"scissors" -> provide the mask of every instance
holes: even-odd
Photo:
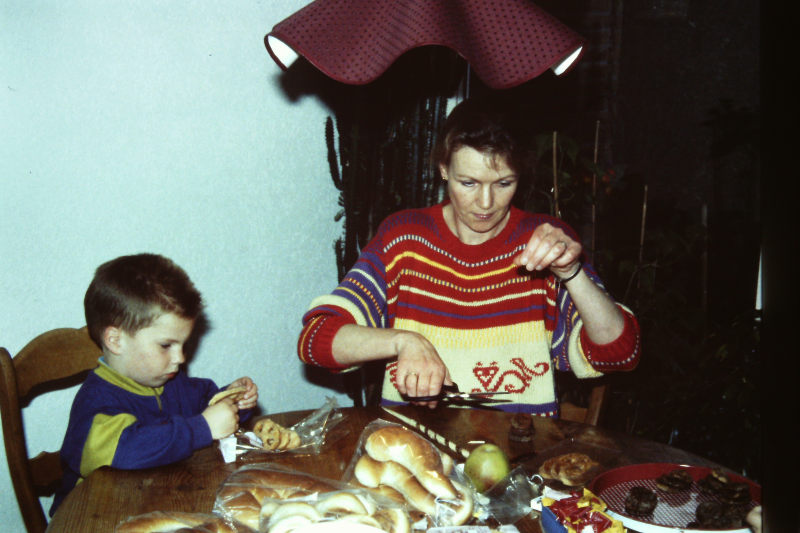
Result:
[[[417,397],[405,395],[404,398],[410,401],[428,401],[451,400],[458,399],[480,401],[498,401],[491,398],[486,398],[489,396],[504,394],[509,394],[512,392],[504,391],[486,391],[471,393],[460,392],[457,384],[453,383],[452,385],[443,385],[439,394],[434,396],[423,396]]]

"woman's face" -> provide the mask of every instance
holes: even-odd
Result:
[[[508,166],[504,156],[492,157],[465,145],[454,152],[449,166],[440,165],[440,171],[447,184],[451,210],[445,209],[445,218],[450,228],[463,243],[470,244],[481,244],[500,233],[508,220],[511,202],[518,184],[518,175]]]

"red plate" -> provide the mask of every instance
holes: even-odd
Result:
[[[719,501],[714,496],[701,493],[695,483],[689,490],[676,493],[667,493],[656,488],[655,479],[664,474],[680,468],[688,471],[695,482],[711,474],[712,468],[663,463],[650,463],[623,467],[610,470],[596,477],[591,485],[590,490],[607,504],[609,509],[626,527],[642,532],[650,532],[707,531],[703,529],[692,529],[685,527],[696,519],[695,513],[698,504],[704,501]],[[642,486],[655,492],[658,498],[658,503],[652,517],[634,517],[625,513],[624,503],[630,489],[635,486]],[[726,472],[732,482],[743,482],[749,484],[752,501],[745,506],[748,511],[761,503],[761,486],[741,476]],[[750,532],[749,528],[724,530],[722,531]]]

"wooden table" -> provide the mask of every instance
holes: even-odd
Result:
[[[195,452],[191,458],[176,464],[156,468],[128,471],[105,467],[94,472],[68,495],[47,528],[47,532],[113,532],[117,524],[127,517],[155,511],[178,511],[210,513],[214,504],[216,490],[228,475],[247,462],[270,462],[338,481],[350,462],[363,428],[375,419],[400,422],[379,407],[340,409],[345,416],[338,430],[348,429],[348,433],[318,455],[275,455],[250,453],[234,463],[224,463],[216,445]],[[401,413],[416,420],[464,448],[471,449],[478,445],[467,443],[477,440],[493,442],[504,449],[511,459],[529,457],[533,452],[573,443],[614,451],[614,466],[655,462],[665,462],[699,466],[720,466],[692,454],[664,445],[597,427],[559,420],[534,417],[536,433],[534,441],[527,443],[508,441],[508,432],[513,415],[500,412],[474,409],[439,408],[432,410],[408,406],[395,409]],[[296,411],[267,416],[287,428],[306,417],[311,411]],[[531,517],[525,517],[516,524],[522,533],[541,533],[538,521]]]

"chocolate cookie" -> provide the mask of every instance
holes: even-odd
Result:
[[[683,469],[676,469],[661,476],[655,480],[657,488],[666,492],[678,492],[688,490],[692,485],[694,481],[690,473]]]
[[[658,502],[656,494],[652,491],[644,487],[638,486],[633,486],[625,499],[625,510],[628,514],[636,516],[647,516],[652,514],[656,507]]]

